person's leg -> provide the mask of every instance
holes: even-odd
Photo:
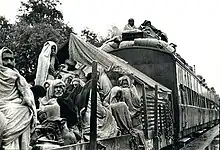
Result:
[[[4,128],[6,125],[7,121],[4,114],[0,111],[0,149],[1,147],[2,140]]]
[[[7,145],[3,145],[4,150],[20,150],[19,143],[19,138],[18,138],[12,142],[11,143]]]
[[[28,128],[20,137],[20,146],[21,150],[26,150],[27,149],[28,150],[29,149],[30,141],[30,127],[28,127]]]

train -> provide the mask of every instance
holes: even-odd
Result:
[[[175,53],[175,48],[167,44],[164,44],[164,41],[145,38],[147,39],[139,38],[135,39],[136,33],[124,34],[126,40],[124,41],[134,40],[134,44],[132,46],[122,47],[111,52],[111,54],[119,57],[127,61],[128,63],[158,82],[172,90],[173,102],[172,100],[173,105],[174,123],[174,137],[177,142],[184,137],[191,135],[196,132],[203,129],[219,123],[219,98],[217,94],[212,89],[208,87],[203,78],[195,73],[195,71],[185,61],[185,60]]]
[[[178,149],[198,134],[203,132],[209,128],[219,124],[219,97],[213,89],[209,88],[202,77],[197,75],[193,69],[180,57],[176,53],[175,47],[165,42],[158,39],[143,38],[143,33],[140,32],[122,33],[122,39],[119,48],[111,50],[107,52],[101,50],[82,40],[74,34],[71,34],[69,40],[58,52],[58,58],[61,63],[64,63],[66,58],[71,59],[85,65],[91,65],[94,60],[98,62],[98,64],[108,70],[110,68],[113,73],[109,73],[109,78],[113,81],[121,75],[125,73],[130,75],[130,77],[134,80],[134,84],[142,98],[142,118],[145,143],[139,144],[133,142],[133,149]],[[110,139],[103,139],[98,142],[105,145],[105,149],[127,150],[132,149],[132,138],[130,135],[117,137]],[[88,149],[89,143],[87,142],[73,145],[68,147],[70,149]]]

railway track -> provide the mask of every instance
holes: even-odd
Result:
[[[213,139],[218,139],[214,137],[217,137],[219,134],[219,129],[220,125],[219,124],[215,126],[209,130],[208,130],[200,136],[184,146],[184,147],[179,150],[216,150],[210,147],[212,142],[214,141],[218,142],[217,141]]]

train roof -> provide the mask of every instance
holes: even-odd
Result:
[[[74,34],[70,34],[69,45],[69,57],[70,61],[77,61],[85,65],[90,65],[91,67],[92,61],[96,60],[98,63],[100,65],[106,69],[109,70],[107,69],[113,68],[114,71],[118,71],[131,74],[131,75],[145,83],[147,85],[153,88],[157,85],[158,85],[158,89],[161,91],[167,92],[171,92],[171,90],[155,81],[149,77],[145,74],[128,64],[127,62],[119,58],[104,51],[100,50],[96,47],[87,42],[83,41],[81,38]]]

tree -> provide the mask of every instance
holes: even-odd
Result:
[[[0,16],[0,48],[4,47],[4,43],[8,41],[9,37],[9,35],[11,27],[12,26],[6,18],[2,16]]]
[[[19,10],[20,14],[18,17],[20,21],[24,21],[32,25],[40,23],[46,23],[55,25],[58,24],[63,21],[63,15],[61,11],[57,9],[57,6],[61,5],[61,1],[60,3],[59,0],[29,0],[25,3],[26,2],[21,2],[21,6]]]
[[[81,32],[81,36],[85,38],[86,41],[97,47],[103,46],[101,45],[104,43],[104,39],[102,37],[98,37],[98,35],[89,29],[87,27],[85,30],[84,28]]]
[[[62,4],[58,0],[29,0],[25,3],[21,1],[21,6],[19,11],[18,20],[15,24],[11,25],[7,34],[7,40],[1,41],[0,46],[6,46],[10,48],[15,54],[16,60],[16,67],[23,75],[32,73],[31,74],[36,72],[37,64],[38,57],[42,49],[45,42],[49,40],[54,41],[58,46],[58,50],[69,38],[69,36],[72,31],[72,28],[65,24],[63,18],[62,12],[57,9],[57,5],[58,6]]]

